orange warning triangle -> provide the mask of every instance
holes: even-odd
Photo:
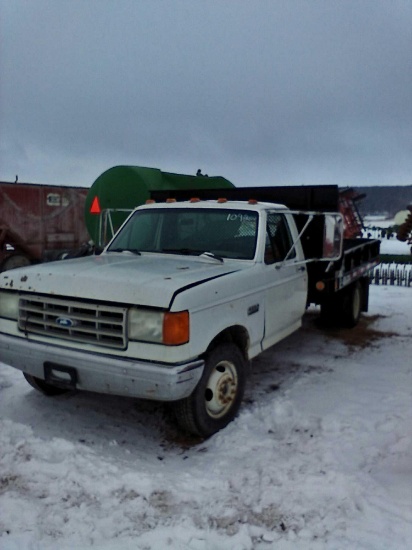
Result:
[[[101,209],[99,201],[98,196],[95,196],[95,197],[90,208],[90,213],[95,214],[99,214],[101,213]]]

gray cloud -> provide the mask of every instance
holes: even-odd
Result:
[[[119,163],[159,167],[163,170],[194,173],[199,166],[210,174],[222,174],[238,184],[337,183],[341,185],[410,184],[412,169],[412,3],[405,0],[322,1],[274,0],[246,1],[148,0],[58,0],[1,0],[0,101],[0,179],[10,180],[19,172],[19,180],[90,185],[102,171]]]

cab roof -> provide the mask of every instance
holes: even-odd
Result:
[[[209,200],[200,200],[195,198],[188,201],[177,201],[171,200],[164,202],[147,201],[145,205],[140,206],[136,209],[157,209],[161,208],[186,209],[212,208],[233,209],[239,209],[255,211],[259,211],[271,209],[288,210],[286,206],[282,204],[256,201],[230,201],[225,199]]]

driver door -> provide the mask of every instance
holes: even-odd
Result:
[[[307,275],[306,264],[296,263],[304,258],[299,258],[295,247],[291,252],[293,241],[289,225],[285,214],[268,210],[266,228],[266,242],[264,258],[265,284],[265,333],[262,345],[264,350],[274,344],[298,328],[301,324],[301,319],[306,307],[307,293]]]

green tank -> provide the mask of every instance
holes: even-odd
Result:
[[[85,201],[85,216],[86,224],[90,237],[96,245],[102,246],[107,243],[133,209],[147,201],[150,197],[151,191],[166,191],[190,189],[233,188],[233,184],[225,178],[219,176],[207,177],[199,174],[194,176],[164,172],[158,169],[134,166],[115,166],[102,173],[91,186]]]

